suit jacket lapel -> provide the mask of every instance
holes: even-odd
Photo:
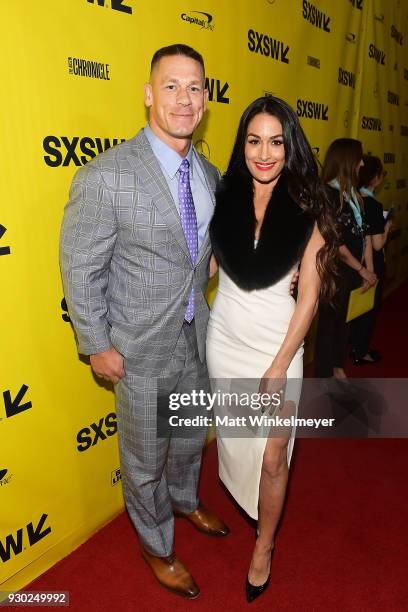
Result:
[[[151,197],[153,203],[159,211],[161,216],[179,244],[185,254],[191,262],[191,258],[190,254],[183,230],[179,213],[159,163],[156,158],[143,131],[140,131],[133,141],[138,150],[137,154],[128,156],[133,166],[137,165],[138,179]]]
[[[195,158],[199,163],[203,173],[205,179],[207,190],[210,196],[213,207],[215,207],[215,193],[214,195],[215,188],[212,177],[209,174],[206,167],[203,162],[199,154],[195,151]],[[208,226],[203,240],[198,253],[196,265],[198,265],[201,261],[205,255],[210,244]]]
[[[182,249],[185,255],[191,263],[191,257],[182,226],[179,213],[159,163],[154,154],[147,139],[142,129],[133,140],[133,148],[136,152],[128,156],[133,166],[137,166],[138,181],[146,190],[160,214]],[[215,188],[214,181],[201,159],[199,154],[195,152],[195,158],[198,162],[202,170],[213,207],[215,206],[215,197],[214,192]],[[208,227],[203,241],[199,249],[196,265],[202,260],[208,249],[210,243]]]

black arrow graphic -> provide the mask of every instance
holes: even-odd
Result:
[[[32,522],[27,525],[27,533],[30,545],[31,546],[37,543],[51,532],[51,526],[42,531],[45,522],[48,516],[47,514],[43,514],[37,526],[34,531],[33,523]]]
[[[0,470],[0,481],[4,478],[8,471],[8,469],[4,469]]]
[[[10,254],[10,247],[0,247],[0,256]],[[2,238],[4,234],[7,230],[6,229],[3,225],[0,224],[0,239]]]
[[[229,102],[229,98],[224,96],[229,87],[229,86],[228,82],[225,83],[221,90],[221,84],[219,80],[217,80],[217,102],[221,103],[225,103],[228,104]]]
[[[63,297],[63,299],[61,301],[61,307],[64,312],[65,310],[64,314],[61,315],[63,320],[66,322],[70,322],[70,318],[69,316],[68,309],[65,297]]]
[[[289,51],[289,46],[288,44],[284,50],[283,48],[283,44],[281,44],[281,62],[289,64],[289,58],[287,58],[287,55]]]
[[[7,418],[14,416],[32,407],[31,401],[21,404],[20,403],[28,389],[27,385],[23,384],[14,400],[11,399],[11,395],[9,390],[3,392],[4,402],[6,413]]]

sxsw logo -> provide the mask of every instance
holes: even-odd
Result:
[[[384,155],[384,164],[394,164],[396,160],[396,157],[394,153],[389,153],[385,152]]]
[[[129,14],[132,14],[132,8],[129,6],[124,4],[124,0],[87,0],[88,3],[95,4],[102,7],[110,8],[114,10]]]
[[[320,59],[311,56],[307,56],[307,64],[318,69],[320,69]]]
[[[51,533],[51,527],[44,527],[48,516],[44,512],[37,523],[31,522],[23,527],[19,528],[16,532],[8,534],[5,538],[0,539],[0,560],[4,563],[10,560],[12,555],[16,556],[22,553],[28,546],[31,547],[38,543],[45,537]]]
[[[387,101],[391,104],[398,106],[399,106],[400,102],[400,100],[399,95],[390,91],[388,91],[387,97]]]
[[[121,481],[121,470],[122,469],[118,468],[117,469],[111,472],[111,486],[115,486],[117,484]]]
[[[226,94],[229,88],[228,82],[222,82],[218,79],[206,77],[205,82],[205,87],[209,93],[209,101],[214,101],[220,103],[229,104],[230,100],[225,94]]]
[[[97,423],[93,423],[88,427],[82,428],[78,433],[76,439],[78,443],[77,449],[80,453],[88,450],[91,446],[95,446],[101,439],[103,441],[117,433],[117,427],[116,414],[112,412],[105,417],[102,417]]]
[[[98,154],[123,141],[126,139],[118,139],[98,138],[84,137],[80,138],[77,136],[70,138],[66,136],[59,137],[52,135],[44,137],[43,144],[43,150],[49,155],[44,155],[44,161],[49,167],[67,166],[72,163],[76,166],[84,165]]]
[[[215,30],[214,29],[214,24],[212,24],[213,19],[212,15],[204,12],[196,11],[190,11],[190,13],[181,13],[181,19],[185,22],[191,25],[196,25],[203,29],[211,31]],[[199,17],[195,16],[198,15]]]
[[[355,89],[356,79],[356,75],[352,72],[346,70],[340,67],[339,66],[338,75],[338,83],[352,88]]]
[[[3,246],[1,247],[0,248],[0,256],[7,255],[9,255],[11,251],[9,246]],[[1,223],[0,226],[0,239],[1,239],[7,230]]]
[[[0,487],[2,487],[10,483],[13,474],[9,473],[8,469],[0,469]]]
[[[65,297],[63,297],[61,301],[61,309],[63,310],[63,314],[61,316],[64,322],[65,322],[69,323],[71,320],[69,314],[67,305]]]
[[[328,105],[307,100],[301,99],[297,99],[297,115],[302,118],[306,118],[319,120],[328,121],[328,112],[329,108]]]
[[[68,72],[73,75],[104,80],[110,80],[110,66],[109,64],[78,58],[68,57]]]
[[[29,387],[27,385],[23,384],[20,388],[17,394],[12,398],[11,391],[7,390],[3,392],[3,400],[6,416],[6,418],[10,418],[27,410],[33,407],[31,401],[24,402],[23,399]]]
[[[362,118],[361,125],[362,129],[366,129],[372,131],[382,131],[382,124],[381,119],[373,117],[371,117],[363,116]]]
[[[403,44],[403,34],[397,30],[397,29],[393,24],[391,27],[391,37],[396,40],[396,42],[402,46]]]
[[[250,52],[258,53],[266,57],[288,64],[290,59],[287,56],[290,49],[286,43],[273,38],[266,34],[262,34],[250,29],[248,32],[248,47]]]
[[[376,47],[375,46],[372,42],[369,46],[369,53],[368,51],[369,58],[373,59],[378,63],[382,65],[385,65],[385,52],[384,52]]]
[[[357,9],[362,10],[363,6],[363,0],[350,0],[351,3],[353,7],[355,7]]]
[[[303,6],[302,15],[304,19],[316,27],[326,32],[330,33],[330,17],[328,16],[311,3],[306,0],[303,0]]]

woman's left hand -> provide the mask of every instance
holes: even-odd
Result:
[[[266,370],[261,379],[259,387],[259,392],[263,394],[266,393],[271,396],[275,393],[281,393],[281,400],[283,403],[283,400],[287,378],[286,369],[275,365],[273,362],[270,367]]]

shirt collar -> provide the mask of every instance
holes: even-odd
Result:
[[[370,197],[375,198],[373,191],[365,187],[361,187],[360,189],[360,193],[363,195],[368,196],[372,196]]]
[[[189,150],[183,159],[175,150],[170,147],[153,132],[149,124],[148,123],[144,129],[144,133],[152,149],[154,154],[170,178],[173,179],[179,170],[181,162],[185,159],[189,160],[190,168],[190,175],[193,176],[193,146],[191,142]]]

